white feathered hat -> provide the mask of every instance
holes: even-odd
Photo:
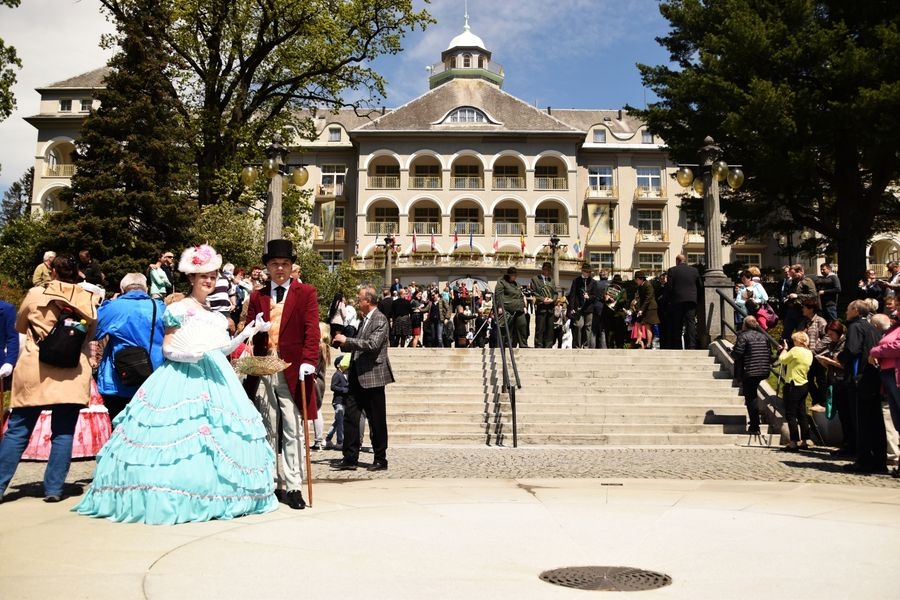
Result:
[[[215,249],[206,243],[198,246],[190,247],[183,251],[179,262],[178,269],[180,272],[188,274],[193,273],[205,273],[219,270],[222,265],[222,256],[216,253]]]

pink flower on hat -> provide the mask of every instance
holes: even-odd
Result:
[[[212,247],[207,244],[194,247],[194,255],[191,262],[195,265],[203,265],[209,263],[211,259],[215,256],[215,252],[213,251]]]

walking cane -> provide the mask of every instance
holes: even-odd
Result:
[[[305,460],[307,477],[308,499],[307,505],[312,509],[313,503],[312,476],[311,469],[310,447],[309,440],[309,431],[306,388],[305,385],[305,377],[300,379],[302,415],[304,434]]]

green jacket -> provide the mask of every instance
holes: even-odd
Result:
[[[496,284],[494,292],[497,298],[494,302],[494,306],[502,306],[507,312],[523,311],[525,306],[524,297],[517,283],[508,281],[503,276]]]

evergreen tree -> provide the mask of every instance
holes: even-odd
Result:
[[[661,3],[660,11],[671,24],[671,31],[657,41],[669,50],[672,64],[660,66],[639,65],[644,83],[661,99],[646,110],[630,110],[648,122],[650,130],[664,139],[676,161],[695,164],[705,136],[711,135],[724,150],[728,161],[742,164],[748,179],[744,192],[724,197],[722,207],[728,218],[726,232],[733,238],[742,235],[771,237],[771,233],[808,227],[828,238],[839,255],[841,284],[847,295],[853,291],[866,266],[866,246],[873,233],[894,220],[900,207],[886,187],[900,176],[900,110],[900,3],[888,1],[847,2],[840,0],[675,0]]]
[[[182,119],[174,108],[176,94],[165,74],[170,67],[171,58],[159,43],[160,33],[170,25],[168,16],[154,0],[134,2],[128,19],[118,22],[117,40],[119,51],[110,61],[111,71],[99,95],[100,108],[87,118],[77,144],[76,169],[71,188],[61,196],[69,207],[49,217],[51,236],[63,241],[70,251],[89,248],[94,258],[100,261],[107,276],[107,287],[114,288],[122,275],[130,271],[146,272],[148,264],[159,250],[179,250],[187,244],[186,235],[196,213],[195,202],[187,193],[191,183],[186,173],[190,163]]]
[[[34,168],[30,167],[19,180],[10,185],[0,202],[0,230],[10,223],[22,217],[28,212],[31,200],[33,190],[34,172]]]

